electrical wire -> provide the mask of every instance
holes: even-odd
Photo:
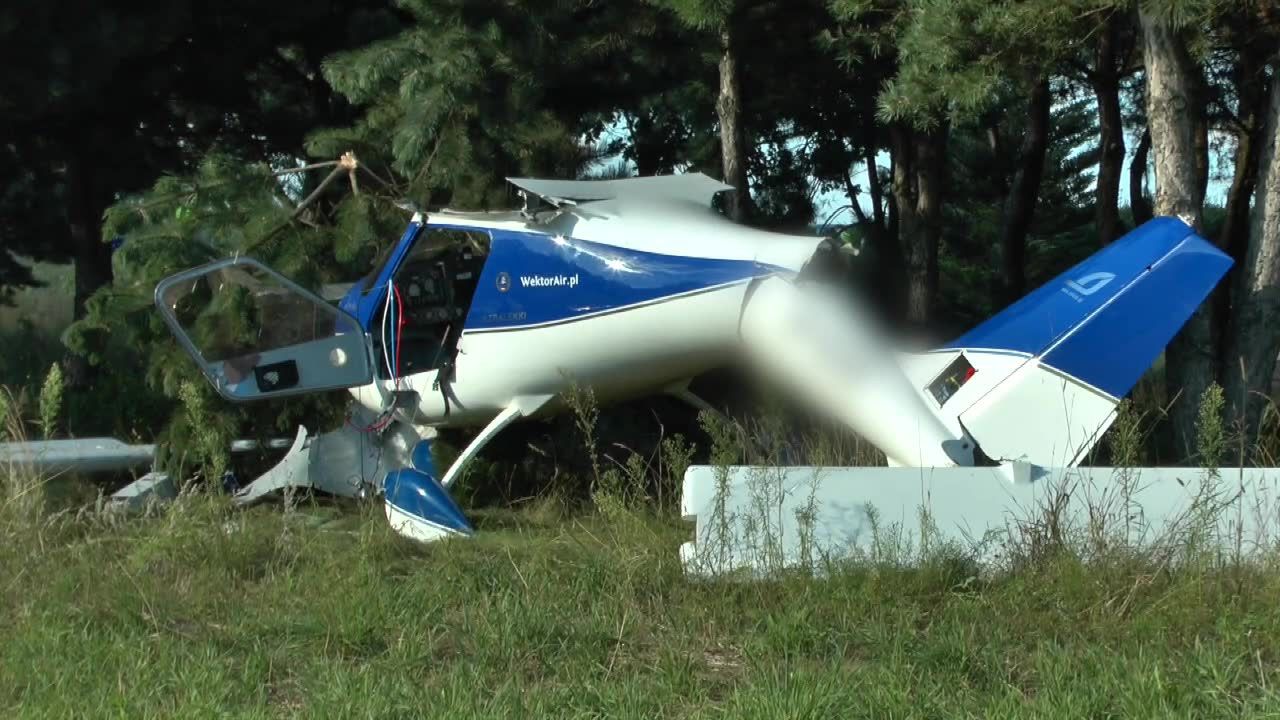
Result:
[[[397,287],[393,285],[393,289],[395,296],[397,312],[397,321],[395,345],[395,385],[397,392],[400,388],[401,378],[401,359],[403,330],[406,324],[401,295]]]
[[[389,341],[393,343],[395,338],[389,338],[388,331],[388,322],[389,314],[394,297],[394,281],[389,279],[387,285],[387,294],[382,317],[381,328],[383,341],[382,346],[385,366],[389,376],[394,379],[395,375],[392,365],[389,347]]]
[[[395,395],[400,389],[399,365],[400,337],[404,324],[403,312],[399,292],[391,278],[387,284],[387,293],[382,315],[381,329],[382,333],[382,348],[385,367],[392,378],[393,384],[392,393],[377,419],[367,427],[358,427],[348,419],[347,424],[365,434],[381,431],[391,423],[394,417]],[[394,334],[388,333],[391,307],[394,300],[397,306],[396,319],[398,326]],[[393,368],[392,362],[393,346],[396,360]]]

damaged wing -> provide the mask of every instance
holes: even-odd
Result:
[[[713,197],[717,194],[735,188],[700,173],[606,180],[560,180],[525,178],[507,178],[508,182],[556,207],[608,200],[631,201],[652,201],[677,200],[710,206]]]

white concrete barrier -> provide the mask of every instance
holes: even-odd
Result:
[[[1212,472],[1197,468],[1042,468],[1022,463],[990,468],[939,468],[689,467],[683,482],[682,515],[695,523],[694,540],[680,547],[687,572],[704,575],[743,570],[752,574],[855,558],[916,558],[924,548],[950,542],[986,562],[1000,562],[1012,540],[1026,539],[1051,517],[1067,533],[1105,533],[1108,542],[1137,547],[1156,547],[1171,538],[1186,539],[1194,528],[1199,537],[1228,551],[1249,554],[1273,547],[1280,524],[1280,469],[1225,468]]]

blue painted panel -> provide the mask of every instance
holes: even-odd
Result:
[[[783,270],[749,261],[708,259],[650,253],[577,239],[522,232],[492,231],[493,245],[481,276],[464,329],[471,331],[525,326],[565,321],[779,272]]]
[[[406,513],[443,527],[465,534],[471,534],[473,529],[461,511],[438,481],[429,474],[413,469],[402,469],[388,473],[384,481],[385,501]]]
[[[375,322],[382,310],[386,294],[386,286],[412,247],[423,227],[420,223],[411,221],[394,248],[387,261],[378,270],[371,283],[364,287],[360,282],[352,287],[339,303],[340,308],[357,318],[366,332],[373,332]]]
[[[1012,350],[1037,355],[1086,317],[1100,307],[1148,268],[1194,232],[1191,228],[1177,219],[1162,217],[1146,223],[1031,293],[945,347],[950,348],[986,348]],[[1089,290],[1096,284],[1099,272],[1114,275],[1107,283],[1090,294],[1083,293],[1078,288]]]
[[[1118,398],[1128,392],[1229,269],[1233,260],[1175,218],[1163,217],[1148,222],[1061,275],[945,347],[999,349],[1042,355],[1044,363]]]
[[[431,444],[430,440],[421,440],[414,447],[411,452],[411,464],[414,469],[434,477],[436,476],[436,472],[433,458],[431,452]]]
[[[1149,273],[1143,276],[1104,310],[1044,356],[1045,363],[1116,397],[1121,397],[1133,387],[1230,268],[1232,259],[1199,237],[1193,237]]]
[[[465,325],[465,330],[489,330],[564,321],[784,271],[780,268],[748,261],[709,259],[659,254],[625,249],[611,245],[533,232],[508,231],[453,224],[430,225],[425,228],[475,231],[489,234],[493,240]],[[367,332],[374,332],[385,300],[386,287],[425,227],[411,222],[386,261],[368,286],[354,286],[338,305],[356,317]]]

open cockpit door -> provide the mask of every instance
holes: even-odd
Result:
[[[222,395],[236,402],[348,388],[368,384],[372,379],[372,364],[366,336],[355,318],[249,257],[236,257],[215,262],[167,277],[156,287],[155,302],[171,331]]]

